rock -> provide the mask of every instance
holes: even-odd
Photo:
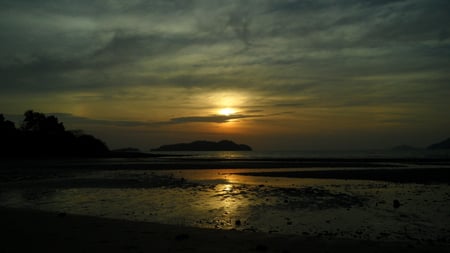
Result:
[[[175,240],[180,241],[189,239],[189,235],[187,234],[180,234],[176,236],[175,239]]]
[[[394,200],[393,203],[393,207],[395,208],[399,208],[401,205],[399,200]]]
[[[64,212],[60,212],[62,213],[58,213],[57,215],[59,218],[63,218],[67,216],[68,215]]]
[[[256,246],[256,250],[259,251],[267,251],[268,249],[269,248],[265,245],[259,244]]]

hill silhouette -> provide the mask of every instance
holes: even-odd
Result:
[[[84,134],[80,131],[66,131],[63,123],[58,120],[55,116],[46,116],[45,114],[29,110],[24,113],[24,119],[19,128],[16,128],[14,123],[5,119],[0,113],[0,137],[2,141],[0,144],[0,157],[100,157],[110,155],[110,151],[104,142],[91,135]]]
[[[176,144],[164,145],[151,151],[250,151],[253,149],[249,146],[244,144],[237,144],[231,141],[227,140],[223,140],[218,142],[206,141],[196,141],[189,143],[180,143]]]
[[[420,148],[415,147],[408,145],[406,145],[402,144],[404,145],[399,145],[392,148],[392,150],[397,151],[409,151],[420,150]]]
[[[428,147],[428,149],[433,149],[431,150],[440,149],[450,149],[450,138],[447,138],[447,139],[438,143],[433,144]]]

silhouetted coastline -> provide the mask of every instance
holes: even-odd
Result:
[[[24,113],[24,119],[19,128],[16,128],[13,122],[6,120],[0,113],[0,135],[2,139],[0,146],[0,156],[21,158],[46,157],[107,157],[110,153],[109,149],[103,141],[91,135],[85,134],[81,131],[67,131],[62,123],[54,116],[46,116],[45,114],[29,110]]]
[[[0,147],[0,157],[7,159],[60,159],[83,158],[139,158],[160,157],[165,155],[144,153],[134,149],[110,150],[105,142],[89,134],[84,134],[82,130],[67,131],[63,122],[59,122],[58,118],[54,116],[50,116],[31,110],[24,112],[24,118],[17,129],[13,122],[5,119],[3,114],[0,114],[0,136],[1,140]]]

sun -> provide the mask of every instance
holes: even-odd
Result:
[[[236,111],[234,109],[230,108],[224,108],[220,109],[218,113],[219,113],[220,115],[229,116],[235,113]]]

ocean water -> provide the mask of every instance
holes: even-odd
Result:
[[[376,150],[343,150],[335,151],[331,150],[327,151],[321,150],[285,151],[184,151],[162,152],[149,152],[153,154],[162,154],[167,155],[182,156],[187,155],[183,158],[204,159],[273,159],[306,159],[311,158],[315,159],[326,158],[346,158],[350,159],[367,158],[387,159],[394,158],[427,158],[450,159],[450,150],[429,150],[425,149],[403,150],[381,149]]]

